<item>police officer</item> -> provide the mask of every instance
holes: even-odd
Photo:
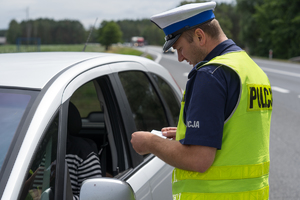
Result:
[[[140,154],[153,153],[167,163],[175,167],[172,178],[173,199],[269,199],[269,185],[268,181],[269,169],[269,137],[272,108],[272,93],[269,80],[266,75],[246,53],[231,40],[226,37],[214,15],[215,2],[202,3],[188,4],[151,17],[151,21],[164,31],[166,35],[166,42],[163,47],[163,51],[171,47],[177,50],[179,62],[186,61],[194,67],[189,74],[182,101],[180,114],[177,128],[171,127],[162,129],[163,135],[177,140],[166,140],[148,132],[133,132],[131,142],[135,150]]]

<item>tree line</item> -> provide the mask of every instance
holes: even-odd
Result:
[[[83,26],[79,21],[73,20],[66,20],[56,21],[51,19],[43,18],[38,19],[34,20],[23,21],[19,24],[16,20],[12,20],[9,25],[9,28],[6,33],[7,41],[12,44],[16,43],[17,38],[40,38],[43,44],[76,44],[81,43],[85,40],[86,32]]]
[[[253,0],[249,1],[243,0],[237,0],[236,8],[239,18],[240,29],[239,34],[244,46],[247,47],[252,55],[265,56],[268,50],[272,49],[273,53],[273,57],[277,58],[288,59],[293,57],[300,56],[300,50],[299,46],[300,42],[300,34],[299,30],[300,24],[300,14],[299,10],[300,4],[300,0],[283,1],[281,0]]]
[[[252,55],[267,57],[269,53],[269,49],[273,51],[273,57],[286,59],[300,55],[300,49],[298,46],[300,42],[300,33],[297,28],[300,27],[300,12],[298,12],[300,5],[300,0],[285,1],[279,0],[237,0],[233,3],[218,3],[214,12],[221,26],[228,38],[232,39],[240,46],[245,49]],[[84,43],[88,36],[90,30],[85,30],[83,26],[79,21],[69,20],[56,21],[49,19],[36,19],[38,20],[23,21],[19,23],[14,20],[10,21],[9,28],[6,33],[8,43],[15,43],[16,37],[37,37],[41,38],[42,44],[67,44]],[[164,42],[164,35],[163,31],[159,29],[148,19],[130,20],[129,19],[114,21],[102,21],[94,30],[90,38],[90,42],[99,42],[108,48],[112,43],[123,42],[130,42],[131,37],[136,36],[144,37],[147,44],[156,45],[162,45]],[[190,3],[207,2],[202,0],[196,0],[192,1],[182,1],[178,6]]]

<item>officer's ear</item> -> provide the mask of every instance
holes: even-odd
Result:
[[[199,28],[198,27],[195,31],[195,35],[200,43],[201,45],[205,44],[206,41],[204,40],[206,39],[205,34],[203,30]]]

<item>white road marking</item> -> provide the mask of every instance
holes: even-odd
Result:
[[[272,91],[276,91],[282,93],[290,93],[290,91],[289,90],[274,86],[270,87],[272,88]]]
[[[287,72],[285,71],[274,69],[263,67],[260,68],[264,70],[263,71],[276,73],[289,76],[298,77],[300,78],[300,74],[298,73]]]
[[[300,79],[300,74],[296,73],[293,73],[280,70],[272,69],[264,67],[261,67],[264,71],[269,72],[270,72],[286,75],[295,77],[299,77]],[[272,91],[276,91],[282,93],[290,93],[290,91],[286,89],[281,88],[276,86],[272,86]],[[162,54],[154,51],[153,50],[149,50],[152,53],[156,55],[155,63],[159,63],[162,58]],[[184,72],[186,73],[183,73],[183,76],[187,77],[189,73],[188,72]],[[300,98],[300,95],[298,95],[298,98]],[[148,49],[146,50],[147,52],[148,50]]]
[[[147,53],[148,52],[152,54],[155,54],[156,56],[155,62],[158,63],[159,63],[162,58],[162,54],[150,49],[146,49],[145,52]]]
[[[155,60],[156,63],[159,63],[162,57],[163,56],[159,53],[156,53],[157,56]]]

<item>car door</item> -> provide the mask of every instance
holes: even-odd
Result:
[[[39,139],[39,144],[36,148],[34,155],[32,157],[28,175],[22,185],[22,189],[18,199],[29,199],[33,198],[46,199],[72,199],[73,194],[68,176],[69,173],[66,161],[66,155],[67,137],[69,129],[68,124],[68,110],[70,99],[78,89],[86,86],[90,87],[95,81],[96,78],[110,74],[111,72],[109,65],[104,65],[102,66],[96,66],[89,70],[76,74],[71,80],[64,90],[62,95],[60,98],[61,106],[59,106],[49,122],[43,134],[43,137]],[[80,98],[83,102],[88,100],[87,105],[91,102],[95,102],[90,96],[95,97],[88,92]],[[97,113],[102,109],[96,93],[96,101],[98,101],[98,105],[93,105],[93,110]],[[101,129],[99,133],[99,128],[103,127],[96,121],[97,127],[94,131],[93,127],[89,132],[97,131],[97,140],[101,135]],[[82,123],[87,126],[85,130],[89,130],[89,128],[95,126],[95,123]],[[83,116],[83,119],[89,119],[89,117]],[[83,62],[78,65],[85,65]]]
[[[126,181],[131,185],[135,193],[137,199],[172,199],[171,186],[171,174],[173,168],[162,161],[153,155],[140,156],[134,151],[130,142],[131,135],[134,131],[160,129],[167,126],[175,126],[178,119],[179,107],[178,98],[172,90],[171,86],[164,80],[163,75],[148,73],[144,66],[135,62],[121,62],[108,65],[112,71],[106,74],[96,73],[97,69],[84,73],[79,76],[86,77],[90,74],[94,74],[89,81],[93,81],[104,117],[105,129],[107,135],[108,147],[104,147],[105,154],[101,153],[101,158],[102,169],[106,169],[113,177]],[[72,100],[77,90],[88,79],[83,80],[78,77],[71,82],[66,90],[65,94],[69,94],[63,100]],[[77,79],[81,81],[76,83]],[[106,154],[105,159],[102,158]]]
[[[62,98],[63,106],[62,121],[68,121],[68,109],[66,109],[71,102],[76,106],[80,114],[82,126],[76,136],[93,140],[96,144],[99,151],[99,157],[101,164],[102,176],[108,176],[114,178],[120,179],[129,173],[141,163],[143,162],[143,156],[138,155],[133,149],[127,138],[135,129],[134,121],[130,109],[124,107],[124,100],[120,95],[120,89],[117,84],[114,74],[110,71],[112,63],[107,65],[100,66],[81,74],[72,80],[66,88]],[[150,197],[147,199],[152,199],[149,185],[147,182],[143,188],[148,191],[144,192]],[[121,64],[126,70],[135,69],[135,65],[126,66],[126,65]],[[69,188],[70,186],[67,176],[64,175],[65,179],[65,188]],[[147,180],[147,178],[137,175],[137,180]],[[69,132],[69,127],[62,127],[65,133]],[[69,172],[71,181],[72,183],[72,172]],[[139,195],[142,190],[136,190]],[[65,141],[61,142],[65,144]],[[70,194],[64,195],[69,196]]]
[[[68,137],[75,137],[79,139],[91,142],[96,146],[97,155],[101,165],[101,175],[104,176],[108,175],[112,177],[119,175],[120,171],[124,171],[128,166],[124,160],[124,156],[118,156],[124,154],[122,146],[122,138],[118,136],[120,130],[111,125],[111,121],[118,119],[117,108],[113,103],[115,100],[108,95],[113,95],[110,81],[108,77],[111,73],[110,67],[107,63],[107,65],[98,66],[81,74],[72,80],[66,88],[62,97],[63,107],[68,108],[71,103],[75,106],[79,113],[79,118],[81,125],[76,133],[71,132],[72,127],[70,126],[63,128],[68,135]],[[81,181],[76,181],[76,176],[79,172],[72,172],[78,170],[82,166],[72,169],[70,167],[70,161],[68,161],[68,168],[71,181],[71,186],[73,190],[73,195],[79,197],[79,192],[82,182],[87,178],[91,178],[94,176],[89,176],[95,166],[91,167],[88,165],[85,166],[91,170],[87,173],[82,170],[80,177]],[[67,121],[72,117],[67,109],[63,109],[67,111],[62,114],[63,121]],[[71,187],[67,175],[65,179],[66,188]],[[110,101],[111,107],[107,106],[106,101]],[[83,162],[86,162],[84,158],[79,156]],[[119,148],[115,148],[118,144]],[[69,196],[70,194],[65,195]]]
[[[96,66],[89,70],[83,72],[72,79],[64,90],[61,100],[61,105],[53,116],[46,131],[42,140],[40,149],[36,155],[33,164],[30,168],[33,173],[38,172],[39,166],[45,166],[49,173],[43,174],[42,182],[35,188],[41,187],[44,195],[43,199],[69,199],[73,194],[72,190],[70,191],[71,186],[67,164],[65,163],[67,134],[69,130],[68,123],[69,116],[68,115],[70,102],[74,103],[79,110],[82,126],[78,134],[79,137],[86,138],[95,142],[100,153],[99,158],[101,162],[102,175],[106,176],[106,172],[114,177],[128,182],[134,190],[137,199],[168,199],[172,198],[171,191],[171,175],[172,167],[168,165],[153,155],[140,156],[133,149],[130,142],[131,133],[137,130],[144,130],[159,129],[164,126],[174,126],[176,123],[176,113],[180,108],[176,109],[176,103],[171,107],[170,101],[176,99],[176,95],[168,99],[163,96],[172,92],[171,86],[166,90],[168,83],[164,80],[162,76],[148,72],[141,64],[133,62],[122,62],[107,65]],[[32,191],[25,189],[24,195],[31,195]],[[55,174],[54,180],[51,174]],[[137,101],[138,96],[142,97]]]
[[[57,155],[58,157],[57,148],[58,141],[59,115],[57,111],[50,121],[40,141],[32,158],[31,164],[29,168],[28,172],[22,185],[22,189],[17,198],[21,200],[26,199],[53,199],[57,194],[55,189],[59,184],[57,181],[58,177],[56,172]]]
[[[119,88],[119,99],[123,99],[124,103],[124,110],[127,110],[126,115],[126,119],[134,120],[134,126],[132,126],[130,131],[127,132],[127,141],[130,146],[131,133],[138,130],[150,131],[154,129],[159,130],[163,127],[171,126],[175,126],[178,120],[179,108],[179,103],[178,98],[164,79],[156,74],[147,73],[142,65],[135,63],[118,63],[113,65],[112,66],[112,70],[117,71],[114,75]],[[171,175],[173,167],[168,165],[153,155],[145,155],[140,163],[125,175],[122,179],[127,181],[133,188],[136,194],[137,199],[172,199],[171,184]],[[170,106],[174,106],[171,110],[169,106],[170,100],[172,101]],[[125,71],[125,65],[131,65]],[[168,99],[163,98],[167,95],[170,95]],[[133,160],[139,156],[133,156]]]

